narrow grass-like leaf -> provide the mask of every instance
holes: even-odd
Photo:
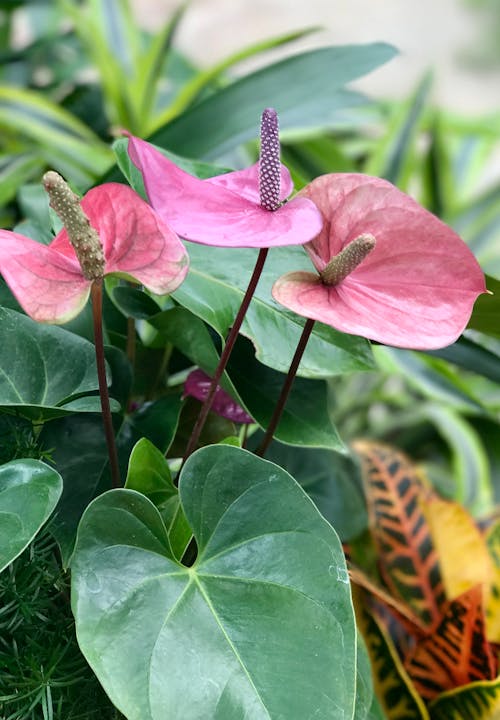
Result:
[[[66,176],[70,180],[84,184],[89,183],[108,169],[112,161],[112,154],[109,148],[84,124],[65,110],[34,91],[21,88],[0,86],[0,128],[13,134],[18,138],[22,136],[35,145],[38,153],[44,157],[46,162]]]
[[[331,127],[339,118],[339,112],[354,102],[352,96],[344,94],[343,85],[369,72],[394,57],[396,50],[392,47],[382,43],[375,43],[370,45],[331,47],[317,49],[295,55],[241,78],[214,95],[201,102],[155,133],[151,138],[152,142],[187,156],[207,159],[216,158],[241,144],[256,137],[256,121],[265,107],[273,107],[279,112],[281,130]],[[210,133],[199,132],[204,127],[213,128]]]
[[[472,425],[457,412],[436,403],[427,403],[422,408],[422,414],[431,421],[450,448],[452,459],[452,477],[455,484],[454,491],[454,499],[466,506],[474,514],[480,515],[490,510],[493,504],[493,492],[486,449],[479,435]]]
[[[171,104],[155,121],[156,129],[166,124],[188,108],[197,98],[205,88],[218,79],[229,69],[235,65],[256,55],[298,40],[318,30],[318,28],[314,27],[288,33],[252,44],[230,55],[214,65],[197,73],[193,78],[184,85]]]
[[[400,106],[389,123],[385,138],[378,142],[364,169],[367,174],[382,177],[404,190],[406,189],[410,166],[415,153],[415,140],[422,124],[422,120],[432,83],[431,75],[426,75],[408,101]]]

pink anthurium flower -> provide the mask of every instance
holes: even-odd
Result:
[[[220,386],[217,386],[214,399],[211,410],[220,416],[239,424],[252,424],[254,421],[237,402],[232,399]],[[203,402],[206,398],[210,389],[212,379],[204,372],[200,369],[196,369],[189,374],[184,385],[184,391],[186,396],[191,396],[200,401]]]
[[[279,165],[278,176],[280,180],[277,196],[279,202],[276,207],[266,206],[262,196],[262,187],[259,183],[259,162],[248,168],[203,180],[194,177],[179,168],[152,145],[136,137],[129,136],[129,154],[132,161],[142,173],[147,196],[152,206],[179,235],[187,240],[214,246],[260,248],[298,244],[302,244],[313,238],[321,229],[321,216],[312,202],[305,197],[296,197],[288,202],[282,204],[292,191],[293,185],[288,169],[284,165]]]
[[[312,200],[322,213],[324,220],[323,230],[305,247],[318,273],[292,272],[281,277],[273,286],[272,295],[279,303],[301,315],[330,325],[343,332],[360,335],[385,344],[412,349],[436,349],[453,343],[466,327],[477,295],[486,292],[484,276],[471,251],[453,230],[387,181],[359,174],[328,174],[315,179],[300,194]]]
[[[127,186],[110,182],[91,189],[82,199],[81,206],[92,226],[97,232],[101,243],[104,257],[103,276],[112,273],[144,285],[147,289],[156,294],[170,293],[180,285],[188,270],[188,256],[181,241],[152,208]],[[64,323],[76,316],[82,309],[89,297],[92,281],[84,276],[80,263],[68,238],[67,230],[63,229],[48,247],[15,232],[0,229],[0,271],[19,303],[28,315],[38,322]]]

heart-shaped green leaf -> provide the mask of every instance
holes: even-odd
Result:
[[[22,552],[51,514],[56,506],[62,491],[62,480],[59,474],[43,462],[32,459],[14,460],[0,467],[0,572]]]
[[[98,385],[93,344],[59,327],[38,324],[25,315],[0,307],[0,324],[2,328],[2,342],[0,346],[0,407],[14,409],[25,417],[36,419],[61,416],[71,412],[71,406],[60,407],[78,396],[90,393],[98,389]],[[77,412],[97,410],[94,401],[89,405],[79,405],[74,408]]]
[[[225,445],[204,447],[188,459],[180,478],[181,500],[200,552],[192,568],[174,562],[166,531],[157,510],[145,497],[133,491],[113,490],[93,501],[82,518],[72,565],[72,599],[80,646],[113,702],[129,720],[162,720],[172,716],[188,720],[255,720],[354,717],[356,633],[345,559],[337,535],[294,480],[279,467],[238,448]]]

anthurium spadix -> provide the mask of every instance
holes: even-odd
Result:
[[[486,292],[484,276],[471,251],[453,230],[387,181],[359,174],[329,174],[317,178],[301,191],[301,195],[312,200],[321,212],[324,222],[321,232],[305,246],[317,272],[292,272],[281,277],[273,286],[272,295],[279,303],[301,315],[330,325],[343,332],[360,335],[385,344],[412,349],[436,349],[453,343],[461,334],[468,322],[474,302],[479,294]]]
[[[294,187],[289,171],[279,160],[279,142],[275,110],[267,109],[263,115],[264,131],[261,135],[261,160],[248,168],[201,180],[182,170],[152,145],[136,137],[129,136],[128,152],[132,161],[142,173],[147,196],[152,206],[179,235],[187,240],[213,246],[259,248],[303,244],[319,233],[322,223],[321,215],[309,199],[298,196],[284,203]],[[278,152],[274,153],[270,147],[277,144]]]
[[[86,303],[94,280],[111,273],[139,283],[155,294],[168,294],[180,285],[188,270],[188,256],[182,243],[173,230],[132,190],[123,184],[109,183],[92,188],[80,201],[74,196],[74,208],[81,207],[89,222],[88,232],[97,238],[97,250],[89,251],[90,269],[80,262],[65,227],[47,247],[21,234],[0,229],[0,271],[19,303],[28,315],[38,322],[63,323],[76,316]],[[43,182],[57,186],[64,181],[55,173],[47,173]],[[99,245],[102,249],[102,258],[92,257],[93,253],[100,254]]]

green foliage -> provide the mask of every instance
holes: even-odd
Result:
[[[62,480],[58,473],[40,461],[32,459],[15,460],[0,466],[0,516],[2,520],[0,531],[0,572],[16,558],[27,546],[54,510],[62,491]]]
[[[72,564],[72,600],[81,648],[115,704],[132,720],[161,719],[170,711],[187,718],[212,717],[232,719],[246,715],[255,718],[286,716],[300,720],[315,707],[318,717],[353,714],[355,687],[355,628],[347,571],[341,545],[335,533],[293,479],[279,467],[238,448],[223,445],[204,448],[189,458],[182,472],[179,487],[182,505],[197,542],[198,556],[190,569],[175,562],[166,528],[157,510],[145,497],[133,491],[119,490],[104,494],[91,504],[82,519]]]
[[[355,629],[341,540],[358,549],[368,523],[358,468],[347,448],[356,437],[389,440],[418,460],[441,493],[465,503],[478,517],[492,513],[500,496],[499,389],[500,180],[485,181],[498,143],[498,117],[464,119],[431,105],[432,76],[427,76],[401,101],[373,103],[345,86],[396,55],[386,44],[322,48],[292,55],[293,42],[312,30],[265,39],[202,71],[175,50],[176,34],[189,8],[183,5],[155,34],[140,30],[126,0],[59,0],[55,3],[8,3],[0,32],[6,48],[0,68],[0,203],[3,224],[47,244],[58,224],[37,184],[46,167],[56,168],[81,192],[101,180],[126,180],[143,195],[142,178],[128,158],[126,138],[110,143],[117,127],[151,139],[184,170],[204,179],[255,160],[258,116],[266,105],[279,110],[284,158],[298,188],[324,172],[367,172],[388,178],[454,227],[470,245],[487,273],[491,295],[479,297],[466,334],[451,347],[428,354],[384,348],[316,323],[266,462],[250,454],[268,424],[304,322],[271,300],[271,283],[287,271],[311,268],[302,247],[272,249],[221,385],[256,421],[245,429],[212,413],[200,439],[201,449],[183,465],[178,489],[176,477],[200,404],[183,396],[184,379],[195,366],[213,374],[255,263],[255,250],[231,250],[189,244],[190,273],[172,297],[157,297],[115,278],[107,278],[104,310],[106,355],[120,470],[127,488],[112,492],[98,399],[90,308],[64,328],[37,325],[24,315],[3,281],[0,285],[0,458],[10,474],[33,466],[30,461],[47,460],[35,491],[10,502],[22,531],[8,527],[5,563],[22,553],[0,576],[0,713],[7,720],[110,720],[121,716],[104,693],[131,720],[163,719],[168,711],[184,718],[341,718],[385,720],[384,710],[373,697],[369,662]],[[23,49],[9,48],[13,13],[24,12],[33,38]],[[240,62],[280,47],[283,58],[235,78],[232,71]],[[105,692],[78,649],[69,604],[68,576],[60,566],[73,571],[73,601],[81,646]],[[477,697],[458,693],[429,711],[438,718]],[[381,664],[387,666],[389,651],[375,627]],[[428,716],[420,699],[412,694],[409,701],[419,717]],[[23,553],[50,514],[50,539],[43,530]],[[395,677],[387,677],[385,691],[392,693]],[[497,685],[486,688],[496,702]]]
[[[21,556],[0,575],[0,596],[2,600],[2,611],[0,615],[0,711],[7,720],[38,720],[45,717],[54,720],[118,720],[120,714],[114,709],[82,655],[77,644],[69,600],[68,578],[61,570],[56,543],[47,532],[43,531]]]

